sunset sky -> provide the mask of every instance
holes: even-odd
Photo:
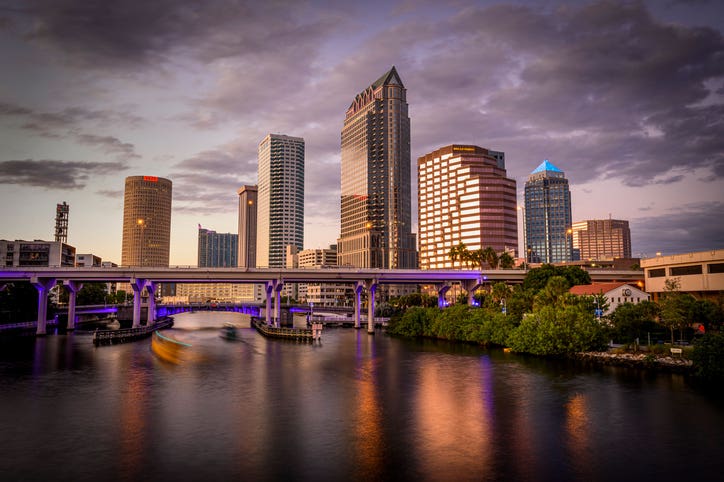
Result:
[[[724,4],[718,0],[600,1],[422,1],[308,2],[96,0],[0,1],[0,239],[53,239],[55,204],[70,203],[69,245],[120,264],[124,178],[131,175],[158,175],[174,182],[170,264],[196,265],[197,225],[221,232],[237,232],[237,188],[257,181],[257,145],[268,132],[303,137],[306,142],[305,248],[328,247],[339,236],[340,136],[345,111],[355,95],[395,65],[408,91],[413,167],[418,157],[449,143],[467,143],[505,152],[508,176],[517,180],[520,203],[526,176],[546,158],[566,173],[571,185],[573,221],[610,217],[630,220],[634,257],[724,248]],[[413,194],[416,190],[416,166],[413,170]]]

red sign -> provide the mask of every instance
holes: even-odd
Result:
[[[158,181],[158,177],[154,176],[143,176],[143,180],[145,181],[156,182]]]

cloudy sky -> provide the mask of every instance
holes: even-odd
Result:
[[[612,217],[631,220],[634,256],[724,248],[724,7],[719,0],[658,0],[634,2],[413,0],[348,2],[328,1],[286,1],[54,0],[0,0],[0,239],[52,239],[56,202],[70,203],[69,244],[120,263],[124,177],[132,175],[157,175],[173,180],[171,265],[196,265],[197,224],[222,232],[237,231],[237,188],[256,181],[258,142],[270,131],[306,139],[306,193],[305,248],[322,247],[335,242],[339,233],[340,133],[346,109],[356,94],[395,64],[406,86],[412,127],[412,160],[449,143],[470,143],[505,152],[508,174],[517,180],[520,200],[527,175],[545,158],[564,170],[571,184],[574,220]]]

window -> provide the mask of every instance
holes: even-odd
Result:
[[[702,274],[702,265],[693,265],[689,266],[674,267],[670,268],[670,272],[671,276],[676,276],[697,275]]]
[[[652,269],[648,271],[648,277],[650,278],[663,277],[665,276],[665,270],[664,268],[660,268],[658,269]]]
[[[724,263],[716,263],[714,264],[708,264],[708,273],[713,274],[715,274],[724,273]]]

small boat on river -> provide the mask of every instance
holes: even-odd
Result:
[[[224,326],[220,334],[220,337],[231,341],[237,341],[241,339],[237,331],[237,327],[233,323],[227,322]]]

